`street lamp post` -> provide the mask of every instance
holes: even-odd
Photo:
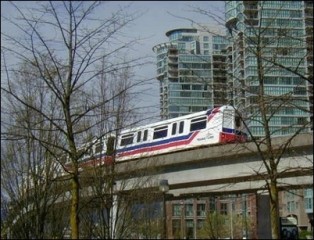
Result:
[[[245,229],[245,239],[248,239],[248,233],[247,218],[247,196],[248,195],[244,194],[244,213]]]
[[[231,221],[230,219],[231,223],[230,228],[231,233],[230,236],[231,234],[231,239],[233,239],[233,201],[231,198],[230,203],[230,205],[231,209],[230,207],[231,217]]]
[[[166,239],[167,235],[167,231],[166,214],[166,202],[165,197],[166,193],[169,189],[169,187],[168,180],[162,179],[164,180],[160,180],[159,184],[159,188],[160,190],[163,194],[163,231],[162,238],[165,239]]]

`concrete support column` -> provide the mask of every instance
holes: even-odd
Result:
[[[257,202],[256,200],[257,208],[257,233],[258,239],[271,239],[271,228],[270,209],[270,198],[268,193],[257,193]]]

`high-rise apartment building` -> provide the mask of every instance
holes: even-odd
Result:
[[[304,17],[304,22],[306,38],[307,54],[307,59],[306,57],[307,65],[307,70],[308,78],[310,82],[310,84],[308,84],[309,100],[310,104],[310,111],[311,117],[312,129],[313,131],[313,1],[304,1],[304,13],[303,11]]]
[[[313,130],[313,1],[225,1],[225,17],[229,43],[227,48],[228,96],[234,106],[240,108],[247,113],[250,120],[248,125],[254,136],[264,136],[261,118],[255,109],[258,102],[258,93],[261,86],[259,80],[263,81],[265,96],[269,96],[268,109],[274,113],[269,119],[269,124],[272,136],[292,134],[303,128],[304,132]],[[306,189],[306,209],[309,219],[313,220],[313,214],[309,214],[312,209],[313,197],[313,189]],[[282,211],[283,216],[291,213],[294,203],[288,199],[286,211]],[[260,54],[262,68],[258,69],[257,54]],[[307,122],[311,122],[311,126],[303,127]]]
[[[312,71],[313,54],[311,28],[308,17],[313,13],[313,3],[309,4],[305,1],[226,1],[226,10],[225,14],[228,37],[230,44],[227,49],[229,96],[235,106],[246,112],[249,119],[248,125],[255,136],[264,136],[264,131],[260,115],[257,106],[260,100],[258,96],[263,82],[264,92],[270,117],[269,124],[272,136],[289,134],[294,133],[310,121],[313,99],[312,80],[308,81],[302,77],[312,79]],[[302,131],[309,131],[310,126]]]
[[[153,51],[157,54],[157,78],[160,83],[160,96],[161,118],[166,119],[172,118],[199,111],[205,110],[212,107],[222,105],[227,103],[225,89],[226,78],[225,69],[225,54],[220,51],[226,47],[226,41],[222,34],[222,29],[216,29],[206,32],[196,28],[181,28],[168,31],[165,35],[169,38],[169,42],[159,44],[153,47]]]

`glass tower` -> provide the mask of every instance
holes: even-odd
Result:
[[[227,100],[225,92],[226,77],[225,60],[226,54],[221,50],[226,48],[226,40],[223,35],[206,32],[196,28],[181,28],[168,31],[165,35],[169,38],[169,42],[156,45],[153,49],[157,56],[157,79],[160,83],[160,94],[161,120],[172,118],[218,106],[225,104]]]
[[[269,113],[269,125],[272,136],[292,134],[305,126],[303,132],[309,131],[309,123],[312,119],[313,109],[312,71],[313,55],[313,29],[308,16],[313,14],[313,5],[302,1],[225,1],[225,17],[229,44],[227,48],[228,96],[234,105],[246,113],[249,120],[248,125],[254,136],[264,136],[264,130],[257,106],[259,102],[259,94],[263,85],[264,95],[267,99],[267,109]],[[260,64],[258,69],[258,58]]]

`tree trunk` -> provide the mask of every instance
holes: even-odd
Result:
[[[279,229],[279,221],[278,200],[278,192],[277,183],[276,179],[272,179],[270,183],[270,209],[271,227],[272,239],[278,239],[280,238]]]
[[[76,173],[72,178],[71,180],[72,184],[72,190],[71,209],[71,216],[70,220],[71,230],[71,238],[74,239],[78,239],[79,237],[79,219],[78,212],[79,194],[79,185],[78,176]]]

